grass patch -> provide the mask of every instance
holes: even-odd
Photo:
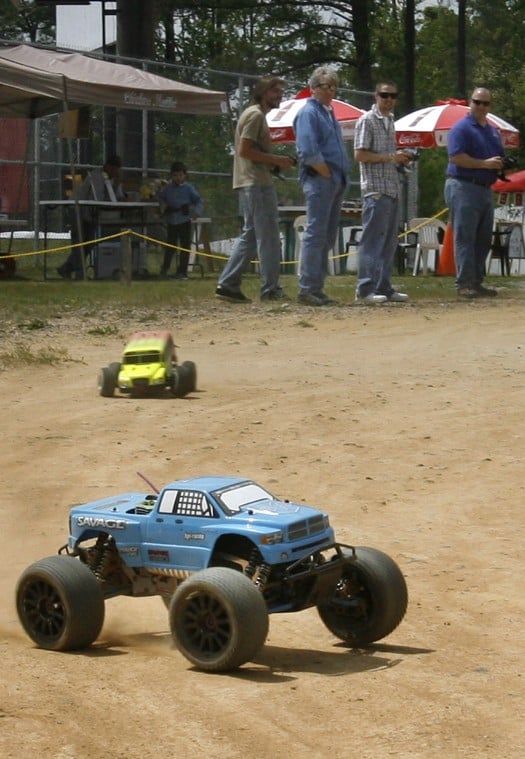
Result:
[[[62,281],[56,273],[56,267],[65,258],[65,254],[49,254],[44,266],[42,254],[17,258],[17,272],[13,279],[3,280],[0,289],[0,314],[4,325],[14,323],[27,330],[43,329],[49,321],[65,318],[72,315],[91,321],[89,333],[103,336],[119,333],[114,321],[132,317],[138,326],[155,325],[156,316],[162,311],[187,309],[194,311],[209,309],[211,303],[218,303],[214,297],[219,271],[206,271],[202,278],[197,271],[190,271],[191,279],[187,282],[159,279],[160,253],[150,252],[145,259],[149,277],[134,280],[130,285],[111,280]],[[457,302],[453,277],[421,276],[413,277],[409,271],[400,277],[394,269],[393,282],[396,289],[408,293],[413,305],[419,302]],[[344,305],[354,303],[356,280],[354,273],[327,277],[325,290],[328,294]],[[502,289],[501,297],[525,299],[525,277],[489,276],[487,285]],[[242,289],[255,303],[259,300],[260,284],[259,274],[252,270],[244,275]],[[282,274],[281,283],[294,303],[298,293],[298,283],[296,274]]]
[[[0,372],[16,366],[47,365],[53,366],[63,362],[74,361],[66,350],[61,348],[43,347],[33,351],[28,345],[19,344],[9,351],[0,352]]]
[[[118,335],[119,331],[117,327],[112,325],[106,325],[104,326],[98,326],[87,330],[87,334],[99,336]]]

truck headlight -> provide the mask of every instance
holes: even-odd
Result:
[[[278,531],[271,533],[261,536],[261,543],[264,545],[273,545],[278,543],[282,543],[284,539],[283,531]]]

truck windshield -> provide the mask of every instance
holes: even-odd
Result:
[[[247,482],[233,488],[215,494],[228,511],[232,513],[239,512],[244,507],[261,500],[275,500],[271,494],[260,486],[251,482]]]
[[[128,353],[123,356],[123,364],[138,364],[161,363],[161,356],[160,352],[148,352],[146,353]]]

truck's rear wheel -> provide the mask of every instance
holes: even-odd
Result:
[[[67,556],[52,556],[41,560],[28,567],[21,576],[17,585],[16,594],[17,611],[21,624],[28,635],[40,648],[59,651],[81,649],[88,646],[98,637],[104,621],[104,600],[102,591],[94,575],[89,568],[78,560]]]
[[[268,614],[265,602],[261,593],[246,576],[230,568],[216,567],[202,570],[180,584],[172,598],[169,613],[171,631],[175,643],[183,655],[199,669],[209,671],[224,671],[233,669],[252,659],[263,645],[268,631]]]
[[[345,553],[350,560],[344,569],[331,600],[317,606],[320,616],[327,628],[337,637],[355,647],[365,646],[390,634],[399,624],[403,618],[407,608],[408,596],[405,580],[398,566],[389,556],[373,548],[355,547],[355,557],[351,550],[345,549]]]

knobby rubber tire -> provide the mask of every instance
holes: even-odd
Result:
[[[266,604],[261,593],[246,576],[235,570],[223,567],[215,567],[203,570],[182,582],[173,595],[169,611],[170,628],[174,642],[182,654],[200,670],[220,672],[235,669],[253,658],[264,644],[268,631],[269,619]]]

